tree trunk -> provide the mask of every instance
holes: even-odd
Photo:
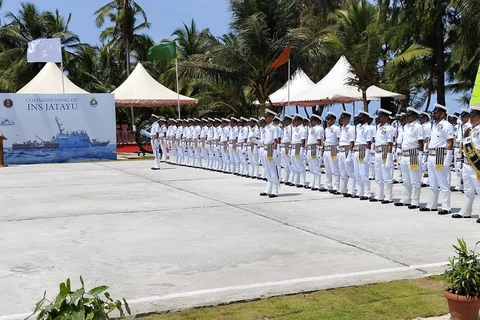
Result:
[[[446,106],[445,97],[445,65],[444,42],[444,29],[443,16],[440,14],[437,23],[435,54],[437,69],[436,67],[437,89],[437,103]]]
[[[368,112],[368,104],[367,99],[366,90],[363,90],[362,88],[362,93],[363,103],[364,111],[367,112]]]

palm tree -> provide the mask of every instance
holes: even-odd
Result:
[[[57,37],[61,39],[62,45],[62,52],[64,59],[68,62],[78,48],[79,44],[79,37],[68,29],[71,16],[70,14],[66,20],[60,15],[58,11],[54,14],[50,12],[40,12],[36,6],[32,3],[21,3],[18,15],[11,12],[6,14],[7,24],[0,28],[0,39],[3,49],[0,55],[0,81],[2,84],[1,90],[6,91],[14,92],[21,88],[37,74],[44,65],[40,63],[28,63],[26,58],[28,45],[30,41],[40,38],[50,38]]]
[[[364,0],[358,2],[352,1],[347,11],[340,10],[335,13],[334,21],[335,21],[334,29],[327,33],[324,38],[327,44],[332,47],[336,54],[345,56],[351,65],[352,71],[357,77],[348,80],[349,84],[356,86],[361,90],[363,99],[364,110],[368,112],[368,104],[366,94],[366,90],[371,86],[379,83],[380,77],[378,66],[382,53],[382,38],[383,22],[378,8]]]

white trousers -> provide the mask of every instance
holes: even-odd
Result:
[[[360,163],[359,157],[359,153],[357,150],[354,154],[354,166],[355,178],[357,186],[357,190],[356,195],[361,196],[365,196],[370,197],[369,184],[369,179],[368,175],[369,171],[370,153],[367,149],[365,156],[364,161]]]
[[[462,205],[461,211],[458,213],[465,217],[470,217],[472,214],[472,210],[476,192],[480,196],[480,182],[477,178],[477,174],[470,164],[463,164],[462,176],[464,184],[464,201]]]
[[[248,147],[246,145],[242,147],[239,153],[240,164],[239,167],[239,173],[243,175],[247,175],[249,174],[248,159],[248,153],[247,149]]]
[[[295,151],[291,149],[291,161],[294,175],[293,182],[296,185],[305,185],[305,174],[306,170],[305,165],[304,151],[302,147],[298,158],[295,155]]]
[[[154,168],[160,168],[160,156],[159,147],[160,147],[158,139],[152,139],[151,141],[151,145],[154,157]]]
[[[400,167],[403,174],[403,185],[404,189],[402,197],[401,202],[408,205],[412,205],[419,206],[421,187],[422,176],[423,174],[421,166],[421,161],[419,161],[419,168],[414,170],[410,168],[410,156],[402,156],[400,160]]]
[[[451,194],[450,190],[450,186],[448,182],[448,176],[450,171],[450,167],[448,166],[442,169],[437,169],[435,166],[436,156],[429,156],[427,164],[428,168],[428,172],[429,184],[431,192],[431,198],[428,204],[427,203],[427,208],[432,209],[438,209],[439,190],[443,192],[443,201],[441,209],[450,211],[450,198]]]
[[[338,159],[340,176],[341,178],[340,183],[340,187],[339,191],[343,194],[347,193],[353,195],[354,193],[355,182],[354,163],[348,159],[348,153],[342,152],[338,152]]]
[[[262,160],[263,170],[265,171],[267,180],[267,185],[264,193],[278,195],[278,182],[279,184],[278,177],[277,168],[275,163],[273,160],[269,161],[267,159],[267,151],[262,149],[260,151],[260,157]]]
[[[281,157],[283,166],[285,171],[284,182],[290,182],[292,179],[293,181],[293,173],[291,176],[292,168],[291,159],[290,154],[291,150],[286,150],[285,147],[282,147],[280,153],[281,151]],[[287,151],[287,155],[286,153]]]
[[[307,150],[307,161],[309,168],[309,169],[311,176],[311,188],[320,188],[321,182],[321,174],[320,165],[321,161],[318,157],[318,155],[317,155],[312,158],[312,152],[311,150]]]
[[[394,167],[389,167],[383,163],[382,158],[382,152],[375,154],[374,164],[375,172],[375,180],[377,185],[375,198],[378,200],[383,200],[392,201],[393,174]]]
[[[252,149],[252,146],[247,146],[248,154],[248,158],[250,165],[250,173],[249,173],[251,177],[257,177],[259,172],[259,155],[258,146],[254,145]]]
[[[337,152],[337,159],[333,160],[331,155],[331,151],[325,151],[324,154],[323,159],[325,167],[326,179],[326,187],[328,190],[332,190],[339,191],[340,172],[338,154]]]

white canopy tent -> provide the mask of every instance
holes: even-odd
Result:
[[[285,84],[279,89],[275,92],[270,95],[269,98],[272,104],[276,106],[286,106],[288,103],[288,86],[290,83],[290,97],[294,97],[294,96],[303,92],[309,89],[315,85],[315,84],[305,73],[300,67],[297,70]],[[259,102],[255,100],[254,104],[259,104]]]
[[[64,93],[69,94],[88,94],[88,92],[77,86],[70,81],[62,72],[54,62],[48,62],[36,76],[27,84],[16,93],[23,94],[60,94]],[[65,90],[63,93],[62,84],[62,76]]]
[[[347,84],[350,78],[355,78],[355,76],[350,70],[350,65],[346,58],[342,56],[335,65],[325,77],[312,87],[310,89],[291,97],[291,104],[294,105],[306,106],[321,105],[337,103],[348,103],[356,101],[362,101],[362,93],[357,87]],[[405,99],[404,95],[388,91],[375,86],[372,86],[367,89],[367,100],[379,100],[385,97],[391,97],[395,99]]]
[[[114,91],[116,106],[133,107],[152,107],[177,105],[177,93],[165,87],[154,79],[145,69],[141,63],[138,63],[131,75]],[[181,105],[193,105],[197,103],[197,100],[186,96],[180,95],[179,98]]]

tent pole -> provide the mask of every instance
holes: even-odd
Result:
[[[177,100],[178,118],[180,119],[180,106],[179,89],[179,85],[178,68],[178,61],[176,57],[175,59],[176,77],[177,96]]]

